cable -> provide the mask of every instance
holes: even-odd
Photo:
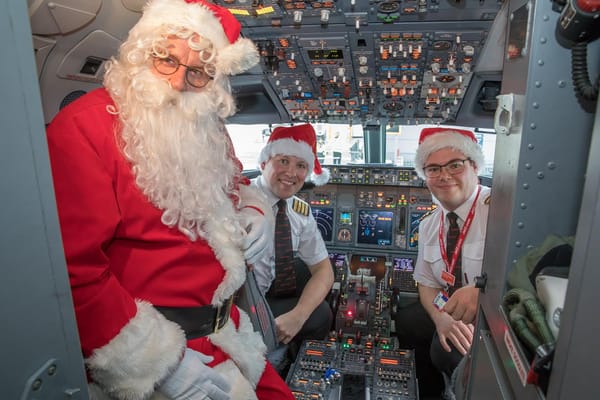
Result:
[[[573,83],[576,93],[587,100],[596,101],[598,97],[600,79],[597,78],[595,84],[591,84],[589,77],[587,66],[587,43],[584,42],[573,44],[572,51],[572,75]]]

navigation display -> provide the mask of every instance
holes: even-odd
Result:
[[[311,207],[312,214],[316,221],[319,230],[325,242],[331,242],[333,235],[333,208],[321,208]]]

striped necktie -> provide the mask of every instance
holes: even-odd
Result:
[[[282,199],[277,202],[278,208],[275,224],[275,278],[269,291],[269,296],[276,297],[290,296],[295,294],[296,290],[296,276],[294,266],[293,252],[291,232],[291,226],[286,212],[287,206],[287,201]]]
[[[452,260],[453,255],[460,233],[460,229],[457,223],[458,215],[453,212],[446,214],[449,221],[449,227],[447,232],[446,245],[446,251],[449,262]],[[454,271],[455,281],[454,286],[450,288],[450,293],[451,295],[454,291],[462,286],[462,275],[461,260],[462,256],[459,249],[459,254],[456,263]]]

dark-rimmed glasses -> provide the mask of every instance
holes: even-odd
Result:
[[[208,84],[214,77],[214,65],[210,64],[206,64],[201,67],[194,67],[183,64],[176,58],[172,56],[162,57],[153,55],[153,66],[160,74],[167,75],[172,75],[182,66],[186,68],[186,81],[192,86],[196,88],[202,88]]]
[[[471,161],[470,157],[465,159],[454,159],[443,165],[433,164],[428,165],[423,168],[424,173],[427,178],[436,178],[440,176],[443,168],[451,175],[459,174],[464,171],[465,167],[465,162]]]

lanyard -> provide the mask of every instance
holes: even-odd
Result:
[[[452,260],[448,260],[448,258],[444,242],[444,213],[442,212],[440,216],[439,243],[441,254],[446,266],[448,273],[453,274],[458,258],[460,250],[474,218],[477,201],[481,190],[481,186],[478,186],[478,190],[476,196],[468,214],[462,229],[461,230],[453,253]]]

